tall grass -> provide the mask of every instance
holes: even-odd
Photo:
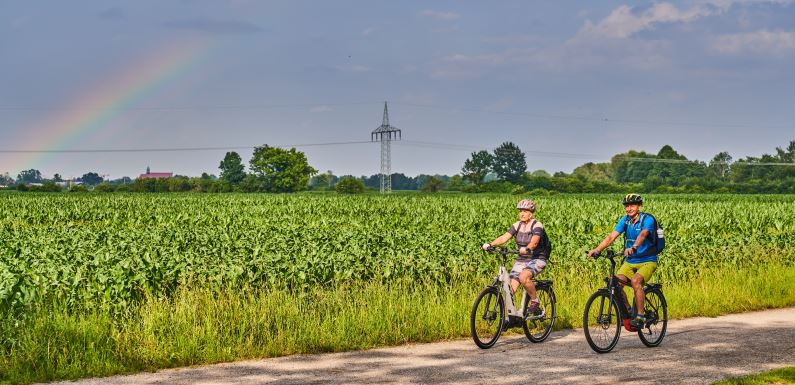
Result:
[[[147,297],[139,307],[124,317],[112,317],[100,311],[70,311],[67,303],[55,300],[31,308],[24,320],[3,320],[3,330],[14,330],[13,340],[0,353],[0,383],[19,383],[97,376],[188,365],[304,353],[343,351],[414,342],[422,342],[467,337],[470,307],[473,299],[490,278],[469,276],[445,285],[399,282],[393,284],[369,283],[342,286],[332,289],[316,288],[295,292],[274,288],[211,290],[199,288],[181,288],[170,298]],[[795,266],[784,264],[768,264],[739,268],[725,266],[694,273],[695,278],[663,283],[671,317],[706,316],[795,305]],[[558,301],[557,329],[580,326],[584,301],[602,282],[585,276],[562,276],[555,279],[554,287]]]

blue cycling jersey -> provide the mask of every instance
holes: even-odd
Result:
[[[622,217],[615,226],[614,230],[620,233],[626,233],[626,241],[625,248],[632,247],[642,230],[648,230],[649,233],[644,240],[640,247],[636,248],[636,254],[640,254],[653,247],[653,233],[655,232],[654,221],[651,216],[642,212],[639,213],[640,219],[633,224],[627,215]],[[648,262],[657,262],[657,255],[652,255],[640,257],[634,257],[631,255],[626,258],[626,262],[634,264]],[[629,221],[629,226],[625,225]]]

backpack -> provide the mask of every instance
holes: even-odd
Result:
[[[659,255],[664,250],[665,246],[664,233],[662,224],[651,214],[645,213],[640,213],[639,221],[642,223],[644,219],[644,215],[651,217],[654,223],[654,231],[650,234],[652,243],[652,247],[651,247],[642,253],[636,254],[633,257],[641,257],[653,255]],[[630,225],[630,218],[625,218],[624,244],[626,245],[626,230]]]
[[[543,234],[539,243],[539,246],[545,256],[546,261],[550,261],[551,259],[552,245],[547,233],[546,228],[544,228]],[[532,223],[531,221],[531,231],[536,222],[534,218]]]

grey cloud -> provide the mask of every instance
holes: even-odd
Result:
[[[722,12],[716,8],[708,6],[696,6],[686,10],[681,10],[669,3],[656,3],[650,7],[639,12],[637,8],[624,5],[618,7],[609,15],[594,25],[589,19],[577,35],[582,38],[604,37],[609,38],[628,38],[641,31],[653,28],[655,24],[668,23],[687,23]]]
[[[170,28],[199,31],[216,34],[243,34],[260,32],[263,29],[254,24],[248,22],[235,20],[222,20],[200,19],[185,19],[181,20],[173,20],[164,24]]]
[[[717,52],[724,54],[739,54],[746,53],[769,54],[781,54],[795,52],[795,33],[787,31],[776,31],[760,30],[752,32],[724,35],[715,38],[712,43],[712,49]]]

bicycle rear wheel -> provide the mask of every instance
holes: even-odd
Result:
[[[653,288],[646,290],[645,297],[644,308],[646,320],[645,326],[638,331],[638,335],[643,344],[649,347],[656,347],[661,343],[665,335],[667,327],[667,304],[662,292],[658,289]]]
[[[479,348],[484,349],[492,347],[498,339],[502,331],[502,323],[505,322],[503,299],[499,290],[495,287],[488,287],[480,292],[473,305],[470,322],[471,335],[475,343]]]
[[[620,337],[622,320],[617,305],[607,292],[600,290],[593,294],[588,300],[586,304],[583,319],[583,326],[586,339],[591,348],[598,353],[606,353],[612,350],[616,345]]]
[[[527,295],[526,300],[522,307],[522,313],[524,317],[523,329],[526,336],[530,341],[536,343],[544,341],[550,334],[556,318],[556,309],[555,296],[551,287],[546,287],[542,288],[537,288],[537,295],[539,302],[538,310],[533,315],[528,309],[531,300]]]

